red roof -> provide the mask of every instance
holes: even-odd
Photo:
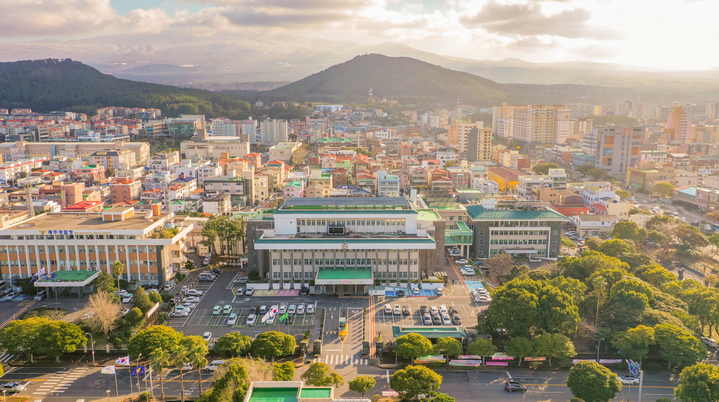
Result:
[[[260,157],[261,155],[257,153],[251,153],[244,156],[247,157],[254,157],[252,158]]]
[[[605,207],[603,205],[599,204],[593,204],[592,207],[593,208],[597,210],[605,212],[607,211]]]
[[[278,160],[275,160],[268,162],[268,165],[283,165],[285,162]]]
[[[95,208],[96,207],[103,204],[103,202],[101,201],[82,201],[77,203],[70,205],[65,208],[65,210],[79,210],[84,211]]]

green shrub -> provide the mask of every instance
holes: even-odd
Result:
[[[162,302],[166,303],[171,301],[176,296],[171,292],[164,292],[159,296],[161,296]]]
[[[182,282],[186,278],[186,274],[185,274],[182,272],[177,272],[175,275],[175,282],[178,284]]]
[[[140,402],[148,402],[152,400],[152,398],[151,393],[147,392],[144,392],[140,394],[139,399]]]
[[[248,279],[253,281],[260,280],[262,279],[258,270],[251,270],[253,271],[249,271],[248,278]]]
[[[663,371],[665,366],[659,363],[655,362],[648,362],[645,367],[647,371]]]

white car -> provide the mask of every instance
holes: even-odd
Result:
[[[190,289],[185,293],[189,296],[202,296],[203,294],[204,293],[200,290],[194,289]]]
[[[437,288],[436,291],[438,296],[443,296],[443,288]]]
[[[299,314],[304,314],[305,312],[305,305],[303,304],[301,304],[297,306],[297,310],[296,313]]]
[[[252,296],[254,293],[254,288],[250,288],[248,287],[245,292],[245,295],[248,296]]]
[[[229,325],[235,325],[237,321],[237,314],[233,313],[229,316],[227,323]]]
[[[460,273],[465,276],[472,276],[476,275],[476,274],[474,270],[464,270],[460,271]]]
[[[274,324],[276,316],[276,314],[274,315],[269,316],[266,322],[267,325],[271,325]]]
[[[279,314],[285,314],[287,311],[288,306],[284,304],[279,307]]]
[[[288,313],[292,315],[293,313],[294,315],[297,309],[296,305],[290,305],[288,309]]]
[[[387,314],[393,314],[392,307],[390,304],[386,304],[384,307],[384,313]]]
[[[194,310],[194,309],[197,305],[194,303],[184,303],[178,306],[189,310]]]
[[[624,376],[620,375],[618,377],[624,386],[625,385],[638,385],[639,383],[639,379],[630,375],[631,376]]]
[[[269,310],[269,312],[273,315],[277,314],[278,312],[279,306],[277,305],[272,305]]]
[[[412,290],[412,294],[415,295],[419,295],[420,293],[420,289],[418,288],[413,288]]]
[[[400,305],[395,305],[393,311],[394,315],[400,315],[402,314]]]
[[[467,264],[468,262],[468,260],[464,259],[460,259],[455,261],[456,264]]]
[[[439,311],[436,306],[430,306],[429,308],[430,314],[434,315],[439,313]]]
[[[708,346],[713,348],[717,348],[717,342],[713,339],[708,337],[702,336],[701,339],[703,343]]]
[[[442,317],[441,315],[443,325],[448,326],[452,325],[451,319],[450,318],[448,314],[442,314]]]
[[[182,300],[184,304],[185,303],[198,303],[200,302],[200,298],[192,296],[190,297],[186,297]]]
[[[202,337],[206,342],[209,342],[212,338],[212,333],[208,331],[209,332],[205,332]]]
[[[131,294],[127,294],[122,298],[122,302],[123,304],[127,304],[131,302],[133,298],[133,295]]]
[[[255,324],[256,320],[256,315],[254,314],[250,314],[247,319],[246,324],[247,326],[251,326]]]
[[[315,305],[313,304],[309,304],[307,307],[307,314],[313,314],[315,311]]]
[[[177,310],[173,311],[168,315],[171,317],[185,317],[189,316],[190,312],[186,310],[182,309],[184,310]]]
[[[214,360],[212,361],[206,365],[204,369],[207,371],[214,371],[226,362],[223,360]]]
[[[439,308],[439,312],[442,314],[448,314],[448,310],[446,306],[447,305],[440,305]]]

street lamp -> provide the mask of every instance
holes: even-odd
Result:
[[[601,342],[602,340],[606,340],[604,338],[600,338],[597,347],[597,363],[599,363],[600,348]]]
[[[106,390],[107,394],[107,396],[108,402],[110,402],[110,392],[111,392],[110,390]]]
[[[93,366],[95,366],[96,365],[95,360],[94,344],[95,344],[94,338],[92,334],[88,332],[84,333],[90,335],[91,339],[91,346],[92,352]]]

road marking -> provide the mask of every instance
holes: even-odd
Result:
[[[327,351],[342,351],[342,349],[324,349]]]
[[[542,391],[528,390],[527,392],[533,393],[550,394],[563,394],[566,392],[558,392],[546,391]]]
[[[349,364],[354,364],[354,356],[351,356],[351,363]]]
[[[390,383],[390,377],[389,370],[386,370],[386,379],[387,383]]]

